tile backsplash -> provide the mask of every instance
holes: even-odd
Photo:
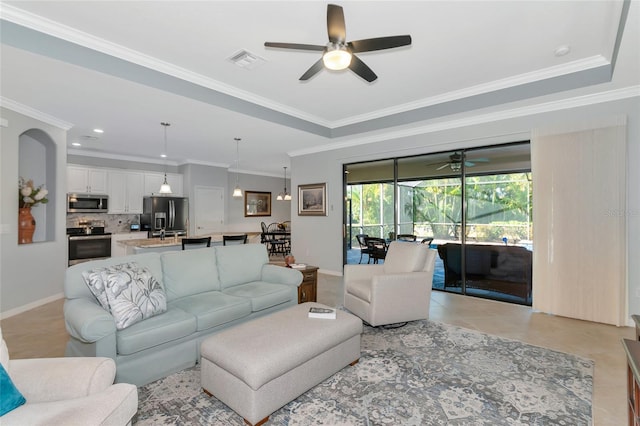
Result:
[[[79,222],[90,221],[104,221],[105,225],[105,231],[113,233],[123,233],[130,232],[130,224],[140,224],[140,214],[121,214],[83,213],[68,213],[66,220],[66,227],[79,227]]]

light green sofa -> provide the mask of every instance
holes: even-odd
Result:
[[[265,246],[261,244],[246,244],[161,253],[148,253],[88,262],[72,266],[66,271],[64,315],[67,331],[71,336],[66,349],[66,356],[102,356],[114,359],[117,366],[116,382],[126,382],[140,386],[194,365],[199,359],[200,343],[209,335],[242,322],[278,311],[298,303],[298,287],[303,277],[299,271],[270,264]],[[134,261],[149,269],[166,293],[167,311],[139,322],[121,330],[117,330],[113,316],[102,307],[86,284],[81,272]]]

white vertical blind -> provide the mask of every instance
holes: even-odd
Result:
[[[621,326],[625,324],[626,302],[626,125],[622,123],[617,125],[554,135],[535,134],[531,141],[534,211],[533,308],[540,311],[563,316]]]

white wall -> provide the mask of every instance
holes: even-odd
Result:
[[[33,307],[34,302],[38,304],[61,297],[63,290],[67,245],[65,227],[65,201],[61,198],[55,201],[54,240],[21,245],[17,244],[18,202],[17,192],[19,173],[19,136],[26,131],[32,129],[41,129],[55,142],[56,148],[55,194],[62,198],[66,192],[66,131],[1,107],[0,112],[2,119],[7,121],[7,127],[0,128],[0,295],[0,315],[4,317]]]
[[[604,117],[626,115],[628,122],[627,146],[628,158],[627,190],[628,268],[627,277],[629,314],[640,313],[640,262],[635,261],[640,258],[640,166],[640,98],[636,97],[585,106],[535,114],[520,114],[514,109],[511,115],[517,117],[478,124],[451,126],[441,123],[432,130],[421,134],[321,153],[296,156],[292,158],[292,226],[295,231],[292,235],[292,251],[297,261],[317,265],[325,273],[342,274],[343,241],[342,236],[342,213],[343,193],[342,164],[353,162],[434,152],[465,147],[473,147],[529,139],[533,129],[565,125],[572,122],[600,121]],[[317,182],[327,182],[328,217],[297,216],[297,185]],[[607,277],[602,277],[604,283]]]

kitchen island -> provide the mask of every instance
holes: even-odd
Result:
[[[131,239],[120,241],[117,244],[124,246],[126,255],[153,252],[175,251],[182,249],[182,241],[183,237],[167,237],[163,240],[157,238]],[[260,232],[251,231],[253,232],[230,232],[191,236],[187,238],[202,238],[211,237],[211,246],[223,245],[223,235],[237,235],[248,234],[247,243],[260,243]]]

